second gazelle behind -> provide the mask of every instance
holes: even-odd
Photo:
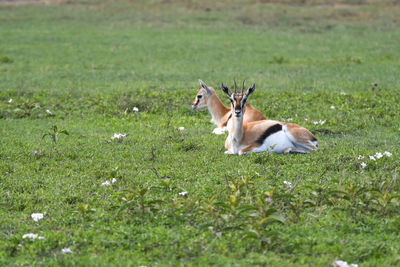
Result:
[[[222,83],[222,91],[228,95],[231,102],[232,122],[229,129],[229,134],[225,142],[226,154],[242,154],[250,152],[261,152],[267,150],[271,152],[282,153],[307,153],[310,151],[317,150],[317,139],[310,131],[305,128],[293,123],[287,123],[271,120],[265,120],[250,122],[244,122],[243,118],[246,111],[246,103],[247,99],[255,90],[255,84],[244,93],[244,80],[241,93],[237,93],[236,88],[234,94]]]

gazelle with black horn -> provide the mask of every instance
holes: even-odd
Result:
[[[192,109],[196,110],[207,107],[212,117],[211,122],[218,126],[213,131],[214,134],[221,134],[228,130],[227,127],[228,123],[231,119],[232,115],[230,108],[225,106],[219,98],[215,91],[212,87],[207,86],[202,80],[199,80],[201,87],[197,92],[196,96],[192,103]],[[250,105],[246,105],[247,112],[244,118],[244,122],[247,122],[261,120],[266,120],[265,116],[258,110],[254,108]],[[235,89],[236,87],[236,81],[235,83]]]
[[[231,102],[232,122],[230,126],[229,133],[225,143],[226,154],[242,154],[250,152],[261,152],[267,150],[271,152],[282,153],[307,153],[310,151],[317,150],[317,139],[310,131],[305,128],[293,123],[286,123],[273,120],[265,120],[250,122],[244,122],[243,118],[246,113],[246,102],[248,98],[255,90],[255,84],[249,88],[246,93],[243,93],[244,89],[244,80],[241,93],[237,92],[236,87],[234,94],[222,83],[222,91],[227,94]]]

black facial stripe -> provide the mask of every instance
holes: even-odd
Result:
[[[282,125],[280,124],[276,124],[266,129],[264,132],[256,141],[257,144],[262,145],[266,138],[267,138],[271,135],[277,132],[282,130]]]

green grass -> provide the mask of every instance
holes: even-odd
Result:
[[[0,257],[0,265],[10,266],[35,265],[100,266],[210,265],[329,266],[338,259],[364,266],[386,266],[400,264],[399,146],[400,138],[400,49],[400,8],[397,1],[336,1],[341,5],[325,5],[320,1],[183,1],[92,1],[88,0],[45,5],[37,4],[12,5],[0,3]],[[305,155],[252,154],[244,156],[224,156],[224,137],[211,134],[213,128],[208,111],[192,112],[190,105],[200,79],[217,89],[222,82],[231,86],[234,78],[256,84],[256,91],[248,101],[272,119],[292,121],[310,129],[319,139],[319,151]],[[70,135],[59,134],[57,145],[49,137],[42,138],[55,125]],[[393,155],[372,161],[368,157],[385,150]],[[31,241],[21,237],[27,233],[36,233],[46,239]],[[121,142],[111,140],[112,135],[119,132],[128,134]],[[44,213],[44,219],[34,223],[30,216],[35,212]],[[101,184],[114,178],[118,181],[108,187]],[[69,247],[73,254],[62,254],[61,249]],[[326,119],[323,125],[312,122]],[[365,170],[359,164],[367,162]],[[284,181],[292,182],[291,188]]]

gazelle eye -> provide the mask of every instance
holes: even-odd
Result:
[[[197,95],[197,98],[200,99],[202,98],[202,95]]]

